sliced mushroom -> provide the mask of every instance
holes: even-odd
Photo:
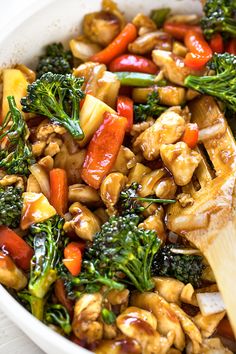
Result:
[[[128,48],[131,53],[143,55],[144,54],[150,53],[160,42],[166,42],[170,39],[170,35],[167,33],[166,33],[159,30],[155,31],[146,33],[141,36],[140,36],[133,42],[129,44]]]
[[[166,235],[164,221],[163,209],[160,207],[151,215],[140,224],[139,223],[139,227],[144,229],[156,231],[158,238],[164,242],[166,239]]]
[[[177,349],[183,350],[185,346],[185,336],[183,331],[179,320],[173,309],[171,308],[169,303],[167,302],[159,295],[156,293],[146,292],[144,293],[139,293],[131,295],[131,305],[151,311],[155,316],[157,320],[157,329],[161,334],[166,335],[170,332],[175,332],[174,345]]]
[[[181,293],[184,287],[184,283],[176,279],[168,277],[154,277],[153,279],[155,283],[155,289],[166,301],[175,303],[179,304],[180,303],[180,299]]]
[[[155,170],[154,170],[149,173],[145,174],[142,178],[140,183],[141,187],[141,189],[139,190],[139,194],[141,197],[145,197],[154,194],[155,189],[154,189],[158,181],[166,175],[166,170],[163,168]]]
[[[85,240],[93,241],[93,237],[96,233],[96,232],[100,231],[100,222],[98,218],[85,206],[78,202],[76,202],[70,206],[69,211],[72,215],[72,219],[69,221],[65,222],[64,227],[65,232],[71,231],[75,231],[76,235]]]
[[[163,179],[159,180],[154,189],[155,189],[155,193],[158,198],[165,199],[173,199],[175,196],[177,189],[177,185],[176,185],[174,180],[173,177],[168,177],[164,178],[161,178]]]
[[[134,153],[128,148],[122,145],[120,149],[117,157],[113,167],[112,171],[123,173],[125,175],[127,175],[129,173],[130,169],[134,167],[136,164],[136,158]]]
[[[97,191],[93,188],[87,185],[83,184],[74,184],[70,186],[69,187],[69,201],[74,202],[80,202],[84,204],[89,206],[93,205],[93,206],[97,203],[101,201],[100,197]]]
[[[112,172],[103,180],[100,189],[101,198],[105,205],[107,206],[108,210],[113,208],[118,201],[120,194],[120,193],[124,187],[127,181],[127,177],[122,174],[123,173],[116,172]]]

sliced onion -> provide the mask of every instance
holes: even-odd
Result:
[[[168,226],[171,230],[175,232],[188,231],[205,228],[208,226],[209,222],[209,214],[207,213],[201,213],[203,214],[192,215],[188,215],[178,216],[174,218],[170,221]]]
[[[174,248],[174,244],[173,247],[171,250],[171,252],[176,253],[174,254],[190,255],[196,255],[202,253],[199,250],[195,249],[178,249]]]
[[[91,56],[95,54],[102,49],[101,48],[98,44],[93,43],[85,41],[87,40],[77,39],[73,39],[71,40],[70,41],[70,47],[74,57],[75,57],[82,60],[83,61],[87,61]]]
[[[29,167],[30,172],[33,174],[40,186],[42,193],[48,198],[46,199],[50,199],[50,187],[49,178],[47,173],[43,166],[38,165],[37,163]]]
[[[203,316],[206,316],[214,314],[221,312],[225,310],[225,305],[221,295],[219,292],[213,292],[211,293],[198,293],[196,294],[199,307],[201,312]]]
[[[223,121],[208,127],[200,130],[198,139],[199,141],[203,141],[208,139],[213,138],[217,136],[220,136],[224,134],[226,130],[226,127]]]

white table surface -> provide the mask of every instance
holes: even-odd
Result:
[[[10,321],[4,313],[0,309],[0,354],[44,354],[44,352],[37,347],[19,328]],[[0,28],[9,22],[11,18],[17,14],[18,10],[29,4],[35,0],[0,0],[1,11],[0,12]]]

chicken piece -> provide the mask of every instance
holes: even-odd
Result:
[[[178,41],[174,41],[173,46],[172,53],[177,56],[179,56],[185,58],[186,54],[187,54],[188,50],[186,46],[184,46],[184,44]]]
[[[116,324],[109,324],[103,323],[103,338],[106,339],[112,339],[116,338],[118,332],[118,328],[117,328]]]
[[[172,310],[174,310],[175,313],[181,323],[181,325],[184,331],[191,340],[192,342],[193,353],[198,353],[199,348],[201,341],[202,343],[202,338],[201,334],[199,330],[190,317],[177,305],[171,302],[170,306]]]
[[[95,350],[95,354],[122,354],[127,353],[138,354],[142,354],[142,350],[141,347],[135,339],[124,337],[124,338],[113,340],[102,340],[98,345]]]
[[[153,313],[157,320],[157,329],[162,335],[166,335],[170,332],[175,334],[174,339],[174,346],[178,349],[183,350],[185,346],[185,336],[183,331],[179,320],[175,312],[170,306],[170,305],[166,300],[156,293],[146,292],[144,293],[136,293],[131,296],[131,305],[139,307],[149,311]]]
[[[121,291],[117,290],[113,290],[109,291],[107,295],[107,299],[111,305],[115,305],[128,304],[129,296],[129,290],[127,289],[125,289]]]
[[[173,178],[174,177],[166,177],[160,180],[159,180],[155,187],[154,186],[156,196],[159,198],[164,199],[173,199],[175,196],[177,189],[177,187]]]
[[[155,283],[155,290],[168,302],[173,302],[179,304],[180,302],[180,296],[182,291],[184,287],[184,283],[176,279],[167,277],[154,277],[153,279]]]
[[[155,230],[157,234],[158,238],[164,242],[166,240],[166,236],[164,220],[164,215],[163,208],[158,208],[154,213],[154,214],[149,216],[138,226],[141,228],[149,230]]]
[[[183,58],[173,55],[171,51],[160,50],[158,49],[152,52],[152,57],[155,64],[162,69],[164,74],[165,78],[169,80],[173,83],[182,86],[184,86],[184,82],[185,78],[189,75],[193,75],[200,76],[203,74],[203,70],[197,70],[189,69],[191,68],[185,66]]]
[[[79,183],[82,181],[81,177],[81,173],[82,167],[86,154],[86,150],[82,149],[74,154],[70,154],[65,145],[63,145],[60,152],[57,154],[54,161],[55,161],[54,166],[60,168],[65,169],[67,173],[68,181],[69,185],[72,184]]]
[[[127,177],[122,174],[122,173],[117,172],[113,172],[109,174],[108,174],[104,180],[103,180],[100,188],[100,192],[101,198],[108,210],[113,211],[114,211],[114,208],[113,208],[118,201],[120,196],[120,193],[124,187],[127,181]]]
[[[1,251],[0,252],[0,283],[10,288],[12,288],[18,291],[21,290],[26,287],[27,283],[27,278],[24,274],[21,269],[18,268],[10,257],[10,256]]]
[[[181,193],[177,195],[176,200],[178,200],[181,206],[181,207],[186,208],[184,207],[192,206],[194,203],[194,199],[192,198],[190,194],[186,193]]]
[[[160,149],[162,144],[171,144],[179,140],[184,132],[185,128],[185,121],[183,117],[182,117],[172,109],[168,109],[157,119],[153,125],[138,136],[134,143],[134,147],[138,147],[143,153],[143,156],[148,160],[154,160],[158,157],[160,153]]]
[[[174,348],[172,348],[166,353],[169,354],[181,354],[182,352]]]
[[[141,55],[149,53],[157,46],[162,42],[168,43],[170,39],[170,35],[167,33],[158,30],[155,31],[146,33],[140,36],[133,42],[129,44],[128,48],[131,53],[137,54]]]
[[[173,342],[174,334],[170,333],[167,338],[163,337],[161,338],[160,334],[156,331],[156,327],[157,321],[155,317],[151,312],[143,310],[139,308],[135,307],[129,307],[122,314],[118,316],[116,321],[117,325],[121,332],[127,336],[137,340],[141,346],[143,350],[143,354],[161,353],[165,354],[171,346]]]
[[[39,165],[43,167],[48,173],[53,169],[54,165],[54,161],[52,157],[48,155],[42,158],[37,162],[38,164]]]
[[[206,338],[210,337],[215,331],[218,325],[225,315],[225,311],[222,311],[222,312],[214,314],[208,316],[204,316],[199,312],[193,319],[194,322],[200,330],[203,337]]]
[[[24,190],[24,181],[23,177],[21,177],[17,175],[4,175],[0,180],[0,186],[3,187],[14,185],[17,187],[22,188],[20,189]]]
[[[96,341],[101,339],[103,334],[103,326],[101,322],[99,322],[99,317],[101,313],[102,307],[102,303],[103,299],[101,293],[95,293],[91,294],[84,294],[76,301],[74,309],[74,315],[72,323],[72,328],[73,332],[78,339],[84,340],[88,343],[92,343]]]
[[[195,353],[193,350],[193,348],[192,343],[189,343],[186,349],[186,353],[189,354],[194,354],[192,353],[198,354],[233,354],[233,352],[229,350],[230,349],[224,347],[219,338],[212,338],[208,339],[204,339],[199,347],[199,351],[198,351]]]
[[[133,124],[132,128],[130,132],[130,135],[134,137],[134,139],[140,134],[147,129],[152,126],[155,122],[156,121],[152,118],[148,118],[147,121],[141,122],[142,123]]]
[[[93,42],[97,43],[105,47],[119,34],[123,27],[125,21],[123,14],[119,10],[117,6],[113,1],[109,0],[105,0],[102,4],[102,11],[91,13],[84,16],[83,25],[83,31],[86,36]]]
[[[75,184],[70,186],[69,187],[69,193],[68,197],[70,202],[80,202],[89,206],[93,206],[97,203],[102,201],[97,191],[93,188],[87,185],[83,184]]]
[[[197,152],[190,149],[186,143],[182,142],[179,142],[175,144],[165,144],[161,145],[160,150],[160,154],[163,161],[166,167],[170,170],[173,175],[176,184],[180,186],[184,186],[188,184],[191,180],[194,172],[197,167],[202,159],[201,155]]]
[[[101,225],[108,221],[109,220],[109,216],[107,212],[104,208],[101,207],[97,209],[94,212],[95,215],[97,216],[101,223]]]
[[[122,145],[120,149],[117,157],[112,169],[112,172],[119,172],[125,174],[123,175],[127,175],[129,173],[130,169],[134,167],[136,164],[136,158],[134,153],[128,148]]]
[[[76,202],[70,206],[69,211],[73,218],[69,221],[65,222],[64,227],[65,232],[71,231],[75,231],[76,235],[85,240],[93,241],[93,237],[96,233],[96,232],[100,231],[100,222],[97,216],[94,215],[89,209],[78,202]]]
[[[80,65],[75,69],[73,71],[73,75],[77,77],[83,77],[85,81],[83,86],[85,93],[90,92],[94,97],[96,93],[98,88],[98,81],[102,76],[106,69],[106,65],[92,62],[87,62]]]

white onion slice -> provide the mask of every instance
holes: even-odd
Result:
[[[30,172],[33,174],[40,186],[42,193],[48,198],[46,199],[50,199],[50,187],[49,178],[47,173],[45,169],[40,165],[36,163],[29,167]]]
[[[226,130],[226,126],[225,126],[224,122],[220,122],[218,123],[213,125],[206,128],[204,128],[199,131],[199,135],[198,139],[199,141],[203,141],[208,139],[213,138],[217,136],[220,136],[224,134]]]
[[[206,316],[214,314],[221,312],[225,310],[225,305],[222,298],[220,293],[218,292],[214,292],[210,293],[197,293],[196,295],[199,307],[201,312],[203,316]]]

